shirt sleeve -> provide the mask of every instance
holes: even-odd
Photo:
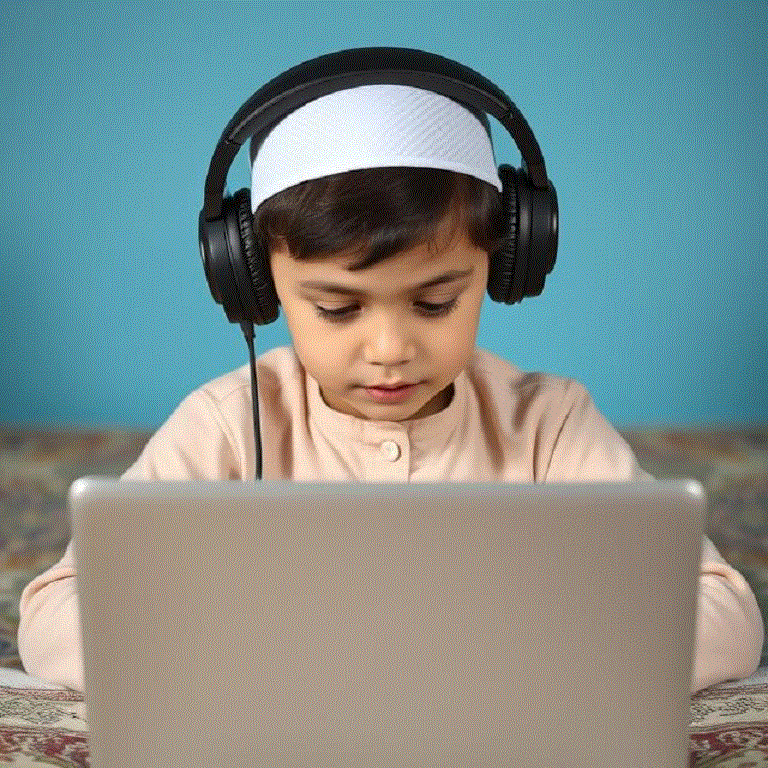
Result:
[[[696,636],[691,692],[728,680],[746,677],[754,673],[759,665],[764,637],[763,621],[753,593],[743,576],[723,559],[710,540],[705,537],[703,541],[698,590]],[[578,384],[570,381],[565,394],[566,414],[554,445],[546,477],[547,481],[572,481],[653,480],[651,476],[640,468],[630,447],[599,412],[586,391]]]
[[[583,386],[573,381],[566,381],[559,412],[564,415],[560,422],[555,421],[551,428],[557,430],[544,478],[544,482],[570,482],[581,481],[602,482],[648,480],[654,479],[639,466],[631,448],[616,430],[597,409],[592,399]]]
[[[28,674],[50,682],[80,691],[84,689],[78,601],[72,546],[71,542],[60,561],[28,584],[22,594],[20,604],[20,621],[18,633],[19,653],[24,667]]]
[[[764,638],[764,626],[762,617],[753,593],[743,576],[725,561],[710,541],[705,538],[703,544],[697,610],[696,648],[691,689],[692,693],[719,682],[747,677],[754,673],[759,665]]]
[[[20,657],[27,673],[49,682],[83,691],[83,674],[79,609],[73,548],[71,541],[61,560],[29,583],[21,595],[18,640]],[[123,475],[123,479],[144,480],[240,479],[245,459],[239,455],[226,421],[213,398],[203,390],[198,390],[187,397],[159,430],[154,434],[133,466]]]
[[[170,417],[152,437],[133,466],[123,475],[123,479],[142,480],[234,480],[243,478],[242,441],[237,441],[216,400],[204,389],[199,389],[187,396]]]

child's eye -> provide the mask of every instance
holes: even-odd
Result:
[[[429,317],[436,317],[446,315],[454,308],[457,302],[456,298],[441,303],[419,302],[414,303],[420,314]]]
[[[359,308],[358,305],[350,305],[335,309],[330,309],[319,306],[316,305],[316,311],[320,317],[333,322],[342,322],[350,319]]]

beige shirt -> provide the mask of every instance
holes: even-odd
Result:
[[[280,347],[258,358],[258,378],[264,479],[416,482],[481,480],[503,482],[631,481],[649,478],[638,465],[628,445],[599,412],[583,387],[571,380],[540,374],[526,374],[491,354],[480,349],[454,383],[454,395],[448,407],[430,417],[402,422],[370,422],[332,410],[324,403],[317,382],[307,376],[292,349]],[[255,471],[250,379],[247,365],[192,392],[148,443],[140,457],[123,477],[134,479],[252,479]],[[758,666],[763,639],[763,622],[753,595],[743,577],[726,563],[705,538],[701,568],[696,655],[692,691],[726,679],[749,676]],[[19,646],[25,669],[32,675],[82,691],[83,682],[75,572],[71,544],[61,561],[29,584],[22,595]]]

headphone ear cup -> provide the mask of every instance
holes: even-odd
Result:
[[[222,306],[230,322],[239,323],[246,319],[235,274],[232,267],[231,246],[232,236],[231,231],[231,217],[226,214],[231,208],[231,198],[225,197],[222,203],[222,211],[220,216],[211,220],[206,219],[202,210],[199,217],[199,244],[206,278],[212,296],[216,302]]]
[[[546,188],[538,188],[531,185],[526,175],[525,182],[528,187],[531,206],[527,277],[524,292],[524,296],[537,296],[543,291],[546,277],[552,270],[555,265],[558,240],[558,206],[556,193],[551,181]]]
[[[490,261],[488,291],[493,300],[508,304],[520,302],[525,297],[538,295],[542,292],[546,276],[554,268],[557,246],[558,220],[557,196],[550,181],[546,189],[539,189],[533,186],[524,170],[505,165],[499,166],[499,175],[502,182],[501,202],[503,221],[506,228],[506,237]]]
[[[258,241],[253,230],[253,221],[250,203],[250,190],[244,188],[235,193],[233,201],[237,216],[238,233],[242,252],[242,259],[248,271],[250,295],[250,303],[246,311],[247,318],[258,325],[269,324],[277,319],[279,312],[279,303],[271,273],[267,253]]]

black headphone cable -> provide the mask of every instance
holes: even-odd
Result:
[[[250,362],[252,402],[255,457],[255,480],[259,482],[262,478],[262,463],[260,429],[259,408],[257,378],[254,345],[254,324],[243,320],[240,324],[248,347]]]

